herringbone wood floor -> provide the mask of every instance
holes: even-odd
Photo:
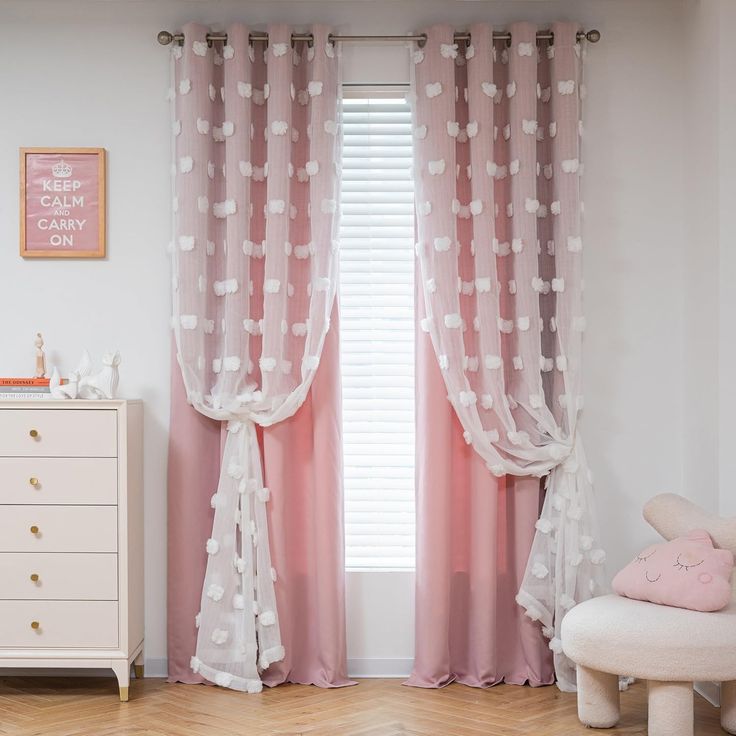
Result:
[[[575,695],[561,693],[554,687],[533,688],[503,685],[485,691],[454,684],[442,690],[425,690],[403,687],[398,680],[362,680],[358,686],[329,691],[307,686],[286,685],[252,696],[206,686],[169,685],[157,678],[131,682],[130,703],[119,703],[115,679],[0,677],[0,735],[5,736],[311,736],[514,736],[529,734],[544,736],[571,736],[597,733],[581,726],[576,718]],[[639,682],[622,695],[622,717],[619,727],[601,734],[646,734],[646,687]],[[717,710],[696,695],[696,735],[723,734],[718,725]]]

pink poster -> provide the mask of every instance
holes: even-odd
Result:
[[[31,149],[21,149],[21,255],[28,257],[105,257],[105,149]]]

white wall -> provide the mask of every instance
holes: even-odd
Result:
[[[736,341],[733,336],[736,323],[736,292],[733,277],[736,272],[736,237],[734,233],[732,213],[736,196],[736,146],[733,141],[736,134],[736,97],[733,74],[736,69],[736,46],[733,42],[732,32],[736,25],[736,4],[728,0],[710,0],[718,3],[720,21],[717,35],[719,51],[719,77],[718,96],[719,110],[718,129],[719,151],[715,170],[719,183],[718,201],[719,253],[718,263],[719,317],[718,349],[719,355],[719,422],[719,509],[722,514],[736,516],[736,493],[733,488],[736,477],[736,455],[734,451],[736,406],[736,385],[733,380],[734,368],[736,364]]]
[[[692,433],[682,402],[686,376],[698,371],[684,360],[684,336],[693,337],[694,325],[683,328],[685,271],[694,264],[684,254],[688,229],[683,154],[690,142],[685,130],[685,14],[681,2],[661,0],[553,0],[549,2],[454,2],[447,0],[352,2],[176,2],[93,2],[89,0],[0,0],[0,89],[6,103],[0,122],[0,300],[4,318],[0,373],[26,373],[32,366],[32,335],[42,330],[53,360],[69,371],[85,345],[95,356],[112,346],[122,350],[122,394],[146,401],[146,603],[147,657],[155,667],[165,658],[165,480],[169,363],[167,242],[169,238],[169,120],[164,95],[169,84],[167,52],[154,41],[160,28],[175,30],[190,18],[218,24],[237,18],[255,24],[278,19],[294,22],[331,21],[348,33],[403,33],[433,22],[489,19],[501,24],[513,19],[576,19],[603,32],[603,42],[590,48],[586,68],[586,254],[587,312],[585,437],[595,475],[611,569],[617,568],[652,536],[640,518],[641,502],[658,490],[682,491],[693,473],[682,450]],[[17,150],[19,146],[104,146],[109,151],[109,258],[100,262],[24,261],[17,256]],[[352,573],[349,577],[349,656],[362,671],[399,670],[412,658],[412,575]],[[395,45],[346,48],[346,83],[407,82],[406,51]],[[714,476],[712,452],[704,452],[703,461]],[[694,497],[709,489],[687,483]],[[709,383],[699,386],[700,396],[709,394]]]
[[[732,139],[736,126],[736,97],[733,93],[733,71],[736,67],[736,49],[732,43],[731,30],[736,19],[736,4],[729,0],[688,0],[685,4],[685,24],[688,30],[686,79],[689,92],[685,103],[687,232],[684,257],[685,275],[683,294],[683,364],[685,368],[683,395],[685,441],[683,455],[685,488],[704,505],[725,515],[736,515],[736,496],[732,489],[736,465],[733,418],[736,414],[736,390],[731,379],[736,355],[733,327],[736,316],[736,294],[732,282],[736,269],[736,255],[730,217],[736,191],[736,152]],[[714,704],[720,703],[720,683],[696,683],[696,690]]]
[[[733,71],[736,67],[736,49],[732,41],[731,30],[736,22],[736,4],[730,0],[688,0],[685,4],[685,22],[687,29],[687,94],[685,98],[686,212],[687,234],[684,259],[686,276],[683,286],[683,323],[685,334],[683,361],[685,368],[683,402],[685,422],[684,486],[713,509],[727,515],[736,515],[736,495],[731,488],[736,474],[736,454],[733,450],[736,409],[736,389],[731,378],[736,360],[736,342],[733,338],[733,328],[736,321],[736,291],[733,287],[733,276],[736,272],[736,253],[731,214],[736,196],[736,147],[732,144],[736,125],[736,96],[733,91]]]
[[[685,489],[698,489],[705,504],[714,511],[718,506],[718,378],[719,372],[717,343],[719,338],[718,302],[719,222],[718,178],[719,140],[718,133],[719,111],[719,0],[694,0],[686,4],[685,19],[688,30],[686,79],[689,92],[683,101],[685,131],[684,162],[686,169],[685,184],[687,216],[684,254],[683,309],[682,321],[684,333],[683,351],[684,387],[682,394],[684,425],[683,469]],[[712,390],[702,391],[708,385]]]

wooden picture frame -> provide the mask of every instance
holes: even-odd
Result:
[[[25,258],[104,258],[106,254],[106,152],[104,148],[34,147],[20,149],[20,255]]]

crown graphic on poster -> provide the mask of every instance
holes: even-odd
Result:
[[[66,178],[71,176],[72,172],[72,167],[62,159],[52,167],[52,172],[54,177],[61,178]]]

